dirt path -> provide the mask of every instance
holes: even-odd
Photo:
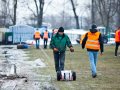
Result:
[[[28,56],[27,58],[27,53],[26,53],[22,50],[16,48],[16,46],[0,46],[0,65],[1,69],[0,72],[3,73],[3,72],[5,73],[9,71],[10,71],[10,69],[6,69],[4,65],[2,65],[7,63],[8,66],[8,64],[12,65],[14,64],[17,68],[16,67],[16,72],[18,77],[13,79],[10,78],[9,80],[7,77],[7,73],[6,76],[1,76],[0,81],[0,90],[59,90],[55,88],[53,84],[52,86],[51,79],[52,78],[48,75],[49,76],[39,75],[34,72],[33,71],[34,68],[44,68],[45,66],[45,64],[39,59],[38,59],[34,61],[26,61],[30,58]]]

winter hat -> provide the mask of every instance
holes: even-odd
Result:
[[[59,32],[64,32],[64,28],[62,27],[60,27],[58,31]]]
[[[96,29],[97,27],[94,23],[91,27],[91,29]]]

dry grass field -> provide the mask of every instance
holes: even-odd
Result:
[[[45,68],[35,69],[33,70],[37,73],[41,75],[50,75],[51,79],[51,84],[52,84],[60,90],[120,90],[120,56],[116,57],[114,57],[114,45],[105,45],[104,50],[103,56],[98,55],[100,56],[99,57],[97,65],[97,75],[99,75],[95,78],[92,78],[90,68],[90,66],[86,49],[82,50],[80,45],[76,45],[74,46],[75,52],[73,53],[69,52],[69,49],[67,49],[66,54],[65,69],[68,70],[72,70],[76,72],[77,76],[76,81],[57,81],[56,78],[56,73],[54,67],[53,53],[51,49],[42,49],[43,46],[41,46],[41,49],[35,49],[35,47],[30,47],[29,49],[25,50],[30,58],[29,60],[34,60],[38,58],[40,58],[46,65],[46,67]],[[120,52],[120,47],[119,49],[119,54]]]

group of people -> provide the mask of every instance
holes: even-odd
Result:
[[[94,79],[97,75],[96,65],[98,57],[98,51],[101,50],[101,54],[100,52],[101,56],[103,53],[103,43],[101,33],[97,31],[97,27],[96,25],[92,25],[92,27],[89,32],[86,33],[84,39],[82,41],[82,47],[84,50],[85,46],[88,52],[89,59],[91,67],[92,76]],[[64,70],[65,55],[66,47],[69,47],[71,52],[74,52],[74,50],[71,42],[68,36],[68,34],[67,36],[64,32],[64,28],[62,27],[61,26],[58,30],[58,31],[53,37],[51,40],[50,45],[53,50],[54,59],[55,63],[55,68],[56,72],[59,71]]]
[[[97,75],[97,67],[96,69],[98,58],[98,53],[100,50],[100,55],[103,55],[104,50],[104,46],[102,37],[101,33],[97,30],[97,26],[96,25],[92,25],[90,30],[85,34],[81,42],[82,49],[86,48],[87,49],[90,65],[92,76],[94,79]],[[54,60],[55,64],[55,68],[56,72],[63,70],[64,70],[65,57],[66,47],[68,47],[72,53],[73,51],[74,53],[74,49],[72,44],[67,34],[64,33],[64,28],[62,27],[60,27],[57,31],[56,33],[53,33],[50,43],[50,47],[52,48],[53,52]],[[119,48],[120,42],[120,28],[118,28],[117,32],[116,30],[115,39],[116,44],[115,51],[115,56],[117,56],[118,46]],[[47,37],[48,33],[44,33],[45,37]],[[36,46],[37,47],[38,47],[37,43]],[[46,48],[45,45],[44,48]],[[44,41],[46,41],[45,39]]]
[[[48,30],[45,30],[45,32],[41,33],[40,32],[37,28],[34,34],[34,38],[36,43],[36,49],[39,49],[40,44],[39,46],[40,42],[40,38],[44,39],[44,43],[43,46],[44,44],[44,49],[48,48],[47,47],[48,38],[50,38],[50,36]]]
[[[98,57],[98,53],[100,50],[100,55],[103,55],[104,50],[104,46],[103,39],[101,33],[97,30],[97,26],[96,25],[92,25],[90,30],[86,33],[81,41],[81,43],[82,49],[86,48],[88,53],[88,59],[89,57],[90,66],[93,79],[94,78],[96,78],[97,74],[97,67],[96,69],[97,65]],[[64,28],[62,27],[61,26],[58,30],[58,32],[53,36],[51,40],[50,45],[53,50],[54,59],[55,63],[55,68],[56,72],[59,71],[64,70],[65,55],[66,47],[69,47],[71,52],[74,52],[74,50],[71,42],[69,38],[64,32]],[[116,44],[115,51],[115,56],[117,56],[118,46],[119,48],[120,42],[120,28],[118,28],[117,32],[116,30],[115,39]]]
[[[40,33],[39,29],[35,29],[37,30],[35,31],[33,37],[35,41],[36,45],[36,49],[39,49],[40,43],[40,39],[43,39],[44,41],[43,45],[45,50],[46,49],[47,49],[48,38],[50,38],[50,32],[49,34],[48,30],[43,31],[45,32]],[[51,37],[52,39],[53,35],[55,35],[58,31],[57,27],[56,29],[54,29],[53,28]]]

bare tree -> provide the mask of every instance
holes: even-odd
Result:
[[[26,0],[27,4],[26,2],[27,7],[32,13],[34,16],[34,18],[37,18],[33,20],[37,20],[37,27],[43,26],[42,25],[43,20],[43,16],[44,2],[46,1],[42,0],[33,0],[35,5],[36,11],[33,10],[29,5],[27,1],[28,0]]]
[[[1,12],[0,10],[1,14],[1,21],[2,19],[1,24],[2,26],[6,26],[5,27],[10,25],[13,24],[15,25],[16,23],[16,14],[17,4],[17,0],[2,0],[1,3]],[[11,7],[10,9],[11,5],[13,5],[13,6],[12,10]]]
[[[37,25],[38,27],[42,25],[43,18],[43,14],[44,4],[44,0],[34,0],[36,8],[37,16]]]
[[[76,28],[79,29],[80,28],[79,24],[79,20],[78,16],[76,12],[75,4],[74,4],[73,0],[70,0],[72,5],[73,10],[76,21]]]
[[[119,27],[120,25],[120,0],[118,0],[118,4],[117,17],[117,27]]]
[[[1,0],[0,3],[1,4],[0,7],[1,7],[0,10],[0,23],[1,21],[0,25],[3,27],[9,26],[10,23],[11,25],[11,19],[9,18],[10,14],[9,12],[10,10],[9,5],[10,7],[10,0]]]
[[[1,26],[6,26],[6,21],[7,15],[6,17],[7,13],[7,9],[6,5],[7,7],[6,3],[7,5],[7,0],[2,0],[1,3]]]
[[[102,23],[105,27],[106,25],[106,35],[109,31],[110,33],[110,22],[111,18],[115,15],[118,8],[118,1],[120,0],[95,0],[95,5],[99,14],[101,18]]]
[[[13,25],[17,24],[16,23],[16,16],[17,4],[17,0],[14,0],[13,4],[14,2],[13,6],[14,4],[14,14],[13,21]]]

